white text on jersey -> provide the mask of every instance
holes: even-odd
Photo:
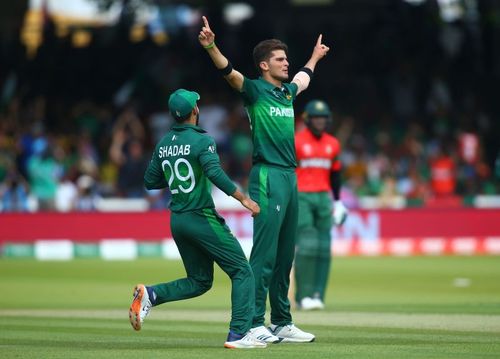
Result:
[[[330,159],[318,158],[308,158],[310,159],[306,159],[300,160],[300,167],[303,168],[312,168],[310,167],[319,168],[323,168],[327,169],[331,167],[331,161]]]
[[[158,151],[158,154],[159,158],[175,156],[184,155],[189,155],[190,153],[190,145],[188,144],[186,145],[181,145],[165,146],[161,146]]]
[[[286,117],[294,117],[294,112],[293,108],[282,108],[270,106],[270,114],[271,116]]]

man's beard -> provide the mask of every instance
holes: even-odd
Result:
[[[275,75],[277,76],[273,76],[274,78],[275,79],[282,82],[286,82],[289,78],[289,76],[287,75],[282,76],[280,75]]]
[[[318,138],[321,138],[322,134],[326,131],[326,127],[321,128],[323,129],[318,129],[318,128],[309,123],[307,126],[313,135]]]

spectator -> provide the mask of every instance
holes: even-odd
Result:
[[[34,141],[33,145],[34,154],[28,161],[28,166],[27,166],[29,177],[30,188],[38,203],[38,209],[43,210],[55,210],[55,199],[57,187],[61,176],[61,167],[54,157],[52,149],[49,146],[48,140],[42,137]]]
[[[77,180],[77,195],[75,203],[75,209],[78,211],[83,211],[87,212],[96,210],[97,202],[100,198],[96,191],[95,180],[91,176],[87,175],[81,175]]]
[[[55,198],[55,206],[57,211],[62,212],[69,212],[75,210],[76,206],[76,202],[78,195],[77,187],[71,179],[69,175],[65,175],[57,187]]]
[[[15,167],[12,167],[10,173],[7,174],[2,182],[0,182],[0,212],[25,212],[29,211],[29,185]]]
[[[118,189],[120,194],[128,198],[141,198],[145,196],[145,190],[143,184],[143,179],[145,171],[150,160],[145,156],[142,143],[136,139],[132,139],[129,144],[122,163],[119,168],[118,177]]]
[[[451,156],[443,149],[439,149],[434,159],[431,160],[431,185],[434,195],[439,198],[443,198],[452,196],[455,194],[456,184],[456,169],[455,162]]]

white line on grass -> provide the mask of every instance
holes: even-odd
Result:
[[[375,327],[421,329],[430,329],[456,331],[500,332],[500,315],[454,314],[415,314],[393,313],[363,312],[295,312],[293,320],[301,325],[312,325],[354,327]],[[30,317],[53,318],[89,318],[112,319],[128,319],[128,310],[122,310],[47,310],[23,309],[21,310],[0,310],[0,317]],[[227,322],[230,318],[230,312],[219,310],[194,310],[158,308],[153,310],[147,320],[191,321],[214,322]]]

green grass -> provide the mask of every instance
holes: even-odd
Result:
[[[153,309],[141,332],[133,332],[128,321],[128,310],[133,285],[137,282],[155,283],[174,279],[184,274],[181,262],[161,260],[140,260],[132,262],[107,262],[99,260],[77,260],[70,262],[46,262],[5,259],[0,260],[0,284],[3,291],[0,301],[0,357],[5,358],[243,358],[273,357],[278,358],[500,358],[500,257],[417,257],[409,258],[335,258],[332,270],[325,311],[312,313],[294,312],[295,323],[317,335],[317,342],[309,344],[279,344],[257,351],[234,351],[222,349],[230,314],[230,282],[219,269],[212,290],[199,298],[166,304]],[[456,278],[468,278],[470,286],[455,286]]]

